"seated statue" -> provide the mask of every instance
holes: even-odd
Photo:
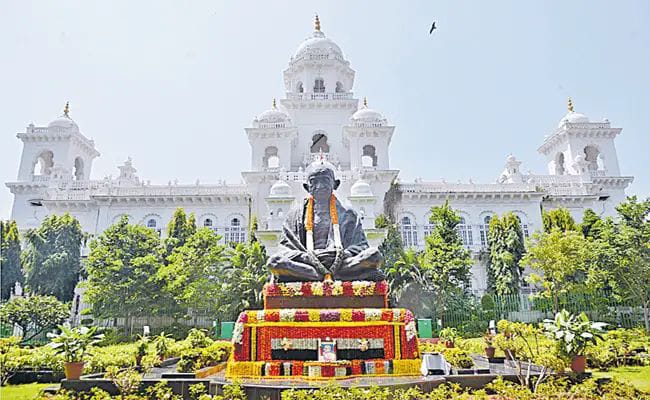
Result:
[[[283,230],[278,253],[269,258],[267,265],[278,282],[304,281],[320,281],[330,279],[346,281],[357,280],[379,281],[385,279],[384,274],[378,269],[383,259],[378,249],[368,245],[360,219],[355,211],[343,207],[332,192],[341,184],[335,177],[333,170],[322,164],[315,167],[308,176],[307,183],[303,185],[310,195],[299,207],[289,212],[283,226]]]

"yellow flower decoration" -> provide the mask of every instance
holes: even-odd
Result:
[[[309,317],[309,321],[314,322],[319,322],[320,320],[320,311],[317,309],[310,309],[308,312]]]
[[[341,321],[348,321],[346,322],[352,321],[352,309],[341,309],[340,312],[340,317]]]

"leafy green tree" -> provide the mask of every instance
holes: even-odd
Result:
[[[32,295],[27,297],[15,297],[0,307],[0,321],[17,325],[22,328],[23,336],[23,343],[29,340],[48,329],[53,328],[62,323],[70,316],[70,311],[67,305],[59,301],[53,296]]]
[[[446,203],[441,207],[432,207],[430,221],[433,226],[431,234],[425,238],[425,250],[418,255],[416,264],[412,266],[411,271],[412,280],[419,285],[432,301],[435,312],[439,319],[444,320],[445,307],[454,296],[460,296],[469,284],[471,260],[470,252],[463,247],[462,241],[457,230],[457,226],[460,222],[460,216]]]
[[[5,300],[9,299],[12,289],[17,281],[24,285],[24,278],[21,266],[21,249],[19,232],[15,221],[0,221],[0,299]]]
[[[602,229],[604,229],[604,222],[601,217],[596,214],[592,209],[586,209],[584,212],[581,224],[580,225],[580,229],[582,232],[584,237],[597,239],[600,237]]]
[[[22,255],[22,261],[26,276],[26,283],[30,292],[36,294],[53,295],[63,302],[67,302],[72,300],[75,287],[79,279],[80,267],[80,255],[82,242],[84,235],[80,223],[67,213],[61,216],[53,215],[46,218],[39,228],[29,230],[25,236],[27,246]]]
[[[531,282],[541,284],[543,288],[543,295],[553,299],[554,312],[559,312],[559,296],[575,290],[586,288],[587,277],[593,260],[592,255],[593,243],[582,236],[578,231],[572,230],[563,231],[558,228],[553,228],[550,233],[544,232],[536,232],[533,236],[533,240],[522,260],[522,264],[529,266],[541,274],[531,274]]]
[[[128,218],[124,216],[90,243],[90,252],[85,266],[88,277],[85,287],[85,300],[92,305],[92,313],[99,317],[127,317],[127,327],[131,317],[164,314],[168,313],[170,305],[174,303],[157,278],[157,274],[162,265],[162,256],[159,236],[153,230],[140,225],[132,225],[128,223]]]
[[[384,258],[383,268],[390,286],[390,296],[392,301],[399,302],[404,289],[410,280],[409,270],[408,265],[399,261],[403,259],[404,249],[401,235],[396,224],[382,214],[375,219],[375,227],[379,229],[386,229],[387,233],[385,238],[379,247],[379,249]]]
[[[167,259],[168,263],[160,268],[157,273],[157,280],[164,284],[165,289],[184,309],[191,308],[197,310],[209,310],[214,304],[214,298],[220,295],[222,271],[228,260],[227,247],[219,243],[221,237],[209,228],[201,228],[188,238],[183,246],[177,247]]]
[[[642,307],[644,316],[644,323],[646,330],[650,332],[650,198],[639,202],[636,196],[631,196],[616,208],[619,218],[619,222],[606,224],[602,234],[604,245],[600,252],[605,253],[611,257],[610,270],[610,282],[619,296],[636,303]]]
[[[165,252],[166,257],[172,253],[174,249],[183,246],[188,239],[196,232],[196,221],[193,213],[187,216],[183,208],[177,208],[174,213],[167,227],[167,236],[164,240]]]
[[[525,251],[523,232],[517,216],[512,213],[508,213],[499,218],[497,215],[490,220],[488,235],[488,247],[489,251],[488,262],[488,290],[498,295],[510,295],[519,293],[523,270],[520,261]]]
[[[221,271],[221,286],[218,294],[215,298],[215,305],[220,316],[225,320],[234,320],[243,309],[254,309],[263,307],[262,289],[264,284],[269,278],[269,273],[266,267],[267,257],[264,247],[258,242],[238,243],[235,248],[230,251],[230,259]]]
[[[568,210],[564,208],[560,208],[547,211],[549,212],[543,211],[542,214],[542,219],[544,231],[547,233],[549,233],[555,228],[562,230],[560,231],[576,230],[577,227],[573,218]]]

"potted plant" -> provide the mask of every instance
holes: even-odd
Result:
[[[585,352],[588,346],[596,344],[598,339],[603,340],[604,328],[607,324],[600,322],[591,322],[584,312],[578,315],[570,314],[567,310],[562,310],[556,314],[554,320],[544,320],[543,325],[545,333],[552,339],[556,341],[561,354],[562,354],[571,360],[571,370],[576,373],[584,373],[586,368],[586,361]]]
[[[153,340],[156,352],[161,361],[163,361],[168,354],[171,342],[171,335],[166,335],[163,331],[157,336]]]
[[[452,327],[443,328],[440,332],[439,337],[444,343],[447,348],[455,348],[455,342],[460,339],[460,335],[458,334],[456,329]]]
[[[58,327],[61,333],[48,333],[48,337],[51,338],[50,346],[58,353],[62,354],[64,359],[64,368],[66,379],[73,380],[79,379],[83,371],[84,363],[84,358],[89,347],[101,341],[105,335],[96,333],[97,327],[82,326],[71,328],[60,325]]]
[[[494,359],[495,355],[496,348],[494,347],[495,335],[488,329],[483,337],[484,342],[486,347],[485,348],[486,357],[489,359]]]
[[[149,344],[149,338],[146,336],[140,336],[138,341],[137,343],[136,362],[136,366],[140,366],[142,362],[142,359],[147,353],[148,348]]]
[[[506,320],[501,320],[497,322],[497,330],[500,332],[495,336],[494,341],[497,347],[503,351],[507,360],[515,360],[517,351],[521,349],[523,345],[519,338],[515,328],[517,324]]]

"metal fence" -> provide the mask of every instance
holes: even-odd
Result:
[[[554,317],[554,302],[553,298],[548,298],[524,294],[503,296],[485,295],[476,301],[474,309],[453,309],[445,311],[444,320],[444,325],[471,330],[485,329],[490,320],[506,319],[512,321],[535,323]],[[585,312],[591,320],[606,322],[615,327],[631,328],[643,325],[643,309],[637,304],[628,300],[618,300],[609,292],[604,291],[593,293],[575,293],[559,296],[558,301],[558,309],[565,309],[572,313]]]

